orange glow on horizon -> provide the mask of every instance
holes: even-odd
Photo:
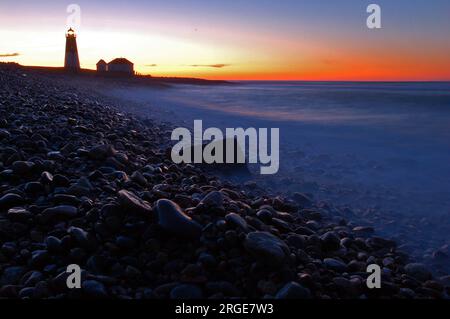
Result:
[[[387,40],[380,44],[379,40],[363,44],[355,40],[342,38],[328,38],[320,41],[306,36],[301,41],[273,34],[263,36],[259,34],[241,33],[232,38],[228,31],[215,30],[215,36],[228,41],[208,41],[210,34],[206,34],[195,39],[127,30],[82,29],[77,38],[81,67],[94,70],[96,62],[101,59],[108,61],[118,57],[126,57],[135,64],[135,71],[141,74],[149,74],[153,76],[191,77],[220,80],[288,80],[323,81],[450,81],[450,60],[448,56],[450,50],[444,43],[442,47],[436,47],[424,40],[425,44],[421,47],[399,41]],[[55,31],[48,28],[40,30],[22,30],[6,29],[0,30],[0,54],[5,53],[19,52],[20,56],[0,57],[1,62],[15,62],[26,65],[59,67],[63,65],[65,38],[65,28]]]

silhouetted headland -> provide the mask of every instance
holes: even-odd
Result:
[[[30,66],[25,66],[15,63],[0,63],[3,67],[14,68],[29,72],[35,72],[38,74],[69,76],[75,78],[87,79],[91,78],[104,79],[109,79],[118,82],[141,85],[161,86],[173,84],[207,85],[233,85],[234,83],[222,80],[210,80],[198,78],[180,77],[158,77],[147,75],[136,74],[131,76],[124,76],[120,74],[99,73],[95,70],[87,69],[81,69],[76,73],[70,73],[63,67]]]

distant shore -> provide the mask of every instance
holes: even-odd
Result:
[[[223,80],[210,80],[198,78],[180,77],[159,77],[148,75],[144,75],[138,74],[130,76],[123,76],[100,74],[95,70],[89,69],[82,69],[75,74],[71,74],[72,78],[74,76],[82,78],[86,78],[93,77],[118,81],[131,84],[140,85],[153,85],[157,86],[161,85],[180,84],[203,85],[231,85],[234,83]],[[69,73],[62,67],[25,66],[15,63],[0,63],[4,67],[8,67],[14,69],[20,69],[24,71],[30,71],[48,75],[55,74],[65,75]]]

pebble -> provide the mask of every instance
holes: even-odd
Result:
[[[95,298],[106,298],[108,295],[107,291],[105,287],[101,282],[94,280],[86,280],[82,281],[82,287],[83,291],[87,296]]]
[[[340,273],[345,272],[347,269],[347,265],[341,261],[338,260],[333,258],[325,258],[324,261],[325,266],[329,269]]]
[[[26,268],[21,266],[11,266],[13,267],[8,267],[4,269],[2,274],[0,278],[0,286],[12,285],[17,284],[23,275],[26,272]]]
[[[225,219],[228,223],[238,227],[239,228],[243,231],[247,231],[248,230],[248,226],[246,221],[239,215],[235,213],[230,213],[225,216]]]
[[[275,297],[277,299],[309,299],[312,297],[309,289],[304,287],[298,283],[296,282],[292,282],[288,283],[280,289],[277,293]]]
[[[326,233],[320,237],[322,244],[322,246],[323,250],[328,251],[332,251],[337,250],[340,248],[340,244],[341,242],[339,236],[334,232],[328,232]]]
[[[120,203],[129,211],[132,212],[147,215],[151,213],[152,211],[151,206],[146,202],[131,192],[126,190],[120,190],[118,193]]]
[[[244,245],[246,249],[263,263],[272,266],[280,266],[284,264],[287,260],[290,253],[289,248],[284,242],[275,236],[267,232],[261,232],[252,232],[247,235],[244,242]]]
[[[181,299],[185,300],[194,299],[202,299],[203,295],[202,290],[198,287],[193,285],[183,284],[184,285],[179,285],[173,288],[170,292],[170,298],[173,299]]]
[[[199,238],[201,234],[202,228],[198,223],[194,221],[182,211],[180,207],[175,203],[167,199],[161,199],[157,201],[155,208],[158,214],[158,223],[161,228],[177,236],[183,237],[194,238]]]
[[[12,208],[8,210],[7,215],[8,218],[13,221],[20,222],[26,222],[33,216],[31,212],[24,208],[16,207],[17,208]]]
[[[207,208],[221,208],[223,205],[223,195],[221,192],[217,191],[214,191],[209,193],[202,199],[203,200],[199,203],[205,206]]]
[[[11,167],[14,173],[17,174],[21,175],[30,173],[34,167],[36,165],[32,162],[26,161],[15,161],[12,165]]]
[[[70,219],[76,217],[78,213],[78,209],[76,207],[68,205],[61,205],[54,207],[48,208],[42,212],[42,217],[45,223],[46,222],[52,222]]]
[[[405,270],[408,275],[420,281],[425,281],[432,278],[430,271],[426,268],[426,266],[420,263],[410,263],[405,266]]]
[[[9,194],[6,194],[0,198],[0,209],[5,209],[5,210],[13,207],[18,206],[24,203],[25,202],[23,198],[20,195],[12,193],[7,193]]]

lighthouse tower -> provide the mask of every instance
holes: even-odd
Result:
[[[76,35],[73,29],[71,28],[67,31],[66,36],[66,43],[65,58],[65,62],[64,67],[66,71],[75,72],[79,71],[80,67],[80,64],[78,54],[76,39]]]

